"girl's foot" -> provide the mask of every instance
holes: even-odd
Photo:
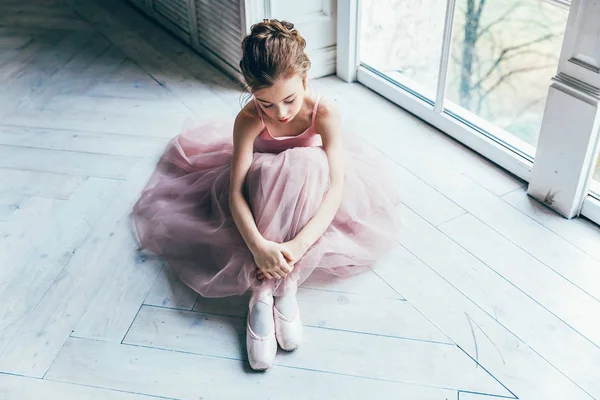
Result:
[[[301,343],[303,334],[302,324],[296,297],[296,287],[294,287],[284,295],[275,298],[274,307],[275,325],[275,329],[277,341],[282,349],[288,351],[292,351],[298,348]]]
[[[250,366],[255,370],[261,371],[266,370],[272,365],[277,351],[277,342],[275,336],[275,331],[273,315],[273,299],[272,292],[268,291],[262,291],[252,293],[249,305],[249,311],[247,323],[247,349]]]

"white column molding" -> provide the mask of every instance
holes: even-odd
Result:
[[[336,68],[337,76],[347,82],[352,82],[357,80],[357,68],[359,64],[358,41],[359,23],[358,0],[340,0],[338,4],[337,35],[337,45]]]
[[[573,0],[571,6],[557,74],[550,87],[528,193],[568,218],[579,215],[592,177],[592,165],[598,155],[600,120],[600,0]]]
[[[600,88],[600,2],[597,0],[573,0],[564,39],[563,47],[559,63],[559,71],[567,75],[596,88]]]

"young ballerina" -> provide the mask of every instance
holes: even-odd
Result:
[[[251,291],[247,324],[247,351],[251,368],[264,371],[273,364],[278,345],[289,352],[302,343],[302,325],[296,297],[297,288],[316,269],[337,276],[348,276],[368,269],[383,254],[395,246],[399,224],[397,207],[399,203],[397,182],[390,173],[393,169],[378,152],[358,139],[345,135],[342,145],[341,116],[332,104],[309,92],[306,81],[311,62],[304,51],[305,41],[290,22],[266,20],[253,26],[242,42],[243,57],[239,65],[253,98],[240,112],[235,120],[232,139],[230,130],[211,125],[190,129],[172,140],[161,159],[154,174],[134,208],[134,216],[141,246],[166,257],[169,264],[183,282],[205,297],[225,297]]]

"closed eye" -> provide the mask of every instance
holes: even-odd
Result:
[[[295,102],[296,98],[296,97],[290,100],[285,100],[284,103],[289,104],[291,104]],[[263,103],[262,105],[264,108],[268,108],[272,107],[272,104],[269,104],[267,105]]]

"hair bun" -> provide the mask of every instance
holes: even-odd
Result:
[[[289,33],[292,33],[292,31],[295,31],[294,24],[290,22],[286,21],[281,21],[281,26],[286,29]]]
[[[305,47],[305,41],[295,27],[293,23],[286,21],[282,21],[275,19],[264,19],[262,22],[252,25],[250,36],[257,40],[267,40],[273,38],[287,38],[295,40],[303,47]]]
[[[247,84],[253,91],[260,87],[266,87],[272,85],[277,78],[282,76],[286,77],[297,74],[305,79],[310,67],[310,60],[305,52],[306,41],[291,22],[274,19],[266,19],[251,26],[251,33],[244,37],[241,44],[242,52],[242,58],[240,62],[240,68]]]

